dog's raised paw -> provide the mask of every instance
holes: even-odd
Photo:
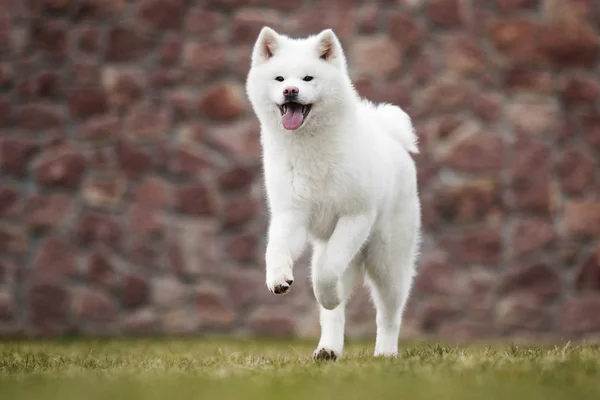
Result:
[[[275,286],[273,292],[276,294],[283,294],[287,292],[293,283],[293,280],[286,280],[287,285],[282,284]]]
[[[338,356],[335,351],[325,348],[322,348],[315,350],[313,354],[313,359],[316,361],[333,361],[337,360]]]

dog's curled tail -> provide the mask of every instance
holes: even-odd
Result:
[[[375,110],[379,118],[382,122],[385,128],[407,151],[415,154],[419,153],[418,144],[418,138],[415,132],[409,115],[400,108],[391,104],[382,103],[378,105]]]

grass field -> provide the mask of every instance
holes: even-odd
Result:
[[[181,399],[355,399],[491,399],[527,400],[540,399],[600,399],[600,345],[577,346],[569,344],[543,347],[491,346],[444,346],[433,344],[402,344],[398,359],[373,359],[370,355],[373,343],[350,343],[342,360],[334,363],[314,363],[310,357],[314,343],[291,341],[227,341],[215,340],[78,340],[21,342],[7,341],[0,343],[0,399],[88,400]]]

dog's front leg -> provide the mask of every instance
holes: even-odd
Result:
[[[368,214],[359,214],[357,215],[349,215],[340,217],[323,253],[313,271],[313,290],[320,305],[327,310],[333,310],[350,295],[351,288],[342,287],[341,282],[344,273],[369,236],[375,216]]]
[[[282,294],[287,292],[292,284],[294,279],[292,270],[293,264],[302,253],[306,245],[307,237],[306,230],[303,219],[298,211],[286,211],[284,212],[273,212],[269,228],[268,242],[267,246],[265,259],[266,263],[266,284],[270,291],[277,294]]]

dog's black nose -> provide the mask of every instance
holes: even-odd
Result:
[[[298,96],[299,90],[297,87],[289,86],[291,87],[286,87],[283,91],[284,96],[287,98],[293,98],[297,96]]]

